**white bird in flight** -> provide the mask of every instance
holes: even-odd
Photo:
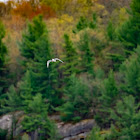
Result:
[[[47,63],[47,69],[49,67],[49,63],[52,62],[56,62],[57,60],[63,63],[63,61],[57,58],[53,58],[55,59],[48,60]]]

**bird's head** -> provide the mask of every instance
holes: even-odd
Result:
[[[55,59],[52,59],[52,62],[55,62]]]

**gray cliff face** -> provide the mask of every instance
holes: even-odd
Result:
[[[57,129],[58,127],[58,132],[61,137],[61,140],[84,140],[87,135],[95,125],[95,121],[92,119],[83,120],[77,123],[65,123],[60,121],[60,117],[58,116],[52,116],[49,118],[55,121],[56,121]],[[22,139],[31,140],[38,140],[38,136],[37,131],[32,133],[33,134],[29,136],[28,134],[24,132],[20,124],[21,119],[22,121],[23,115],[25,113],[21,112],[16,112],[14,115],[17,122],[16,126],[13,131],[13,134],[15,137],[19,135],[22,135]],[[12,114],[8,114],[1,117],[0,118],[0,128],[3,129],[7,129],[9,133],[10,132],[11,132],[13,116]],[[25,137],[27,138],[24,138]]]
[[[94,127],[95,123],[96,122],[92,119],[87,119],[89,120],[84,120],[79,122],[75,124],[67,123],[68,124],[60,123],[57,124],[59,133],[61,135],[64,140],[69,140],[71,139],[69,138],[74,139],[76,135],[77,136],[79,137],[79,135],[82,137],[86,137],[86,136],[90,130]],[[76,138],[75,140],[77,140]]]

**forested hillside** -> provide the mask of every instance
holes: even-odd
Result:
[[[60,116],[61,120],[66,123],[75,123],[85,119],[94,119],[97,124],[87,136],[86,140],[140,140],[140,0],[50,0],[21,0],[13,1],[11,0],[5,3],[0,2],[0,117],[8,113],[13,115],[19,111],[25,112],[20,121],[22,129],[29,135],[37,130],[39,135],[39,140],[60,140],[61,138],[57,135],[57,131],[55,122],[50,120],[49,116],[56,114]],[[8,131],[0,129],[0,140],[11,139],[20,140],[20,135],[17,139],[11,132],[10,136],[6,136]],[[53,58],[60,58],[64,63],[58,61],[55,63],[51,62],[47,69],[47,61]],[[13,121],[12,130],[16,125],[16,121]]]

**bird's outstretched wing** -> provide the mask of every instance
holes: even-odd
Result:
[[[47,63],[47,69],[49,67],[49,63],[53,61],[52,60],[48,60]]]
[[[65,63],[63,61],[57,58],[54,59],[57,60],[63,63]]]

